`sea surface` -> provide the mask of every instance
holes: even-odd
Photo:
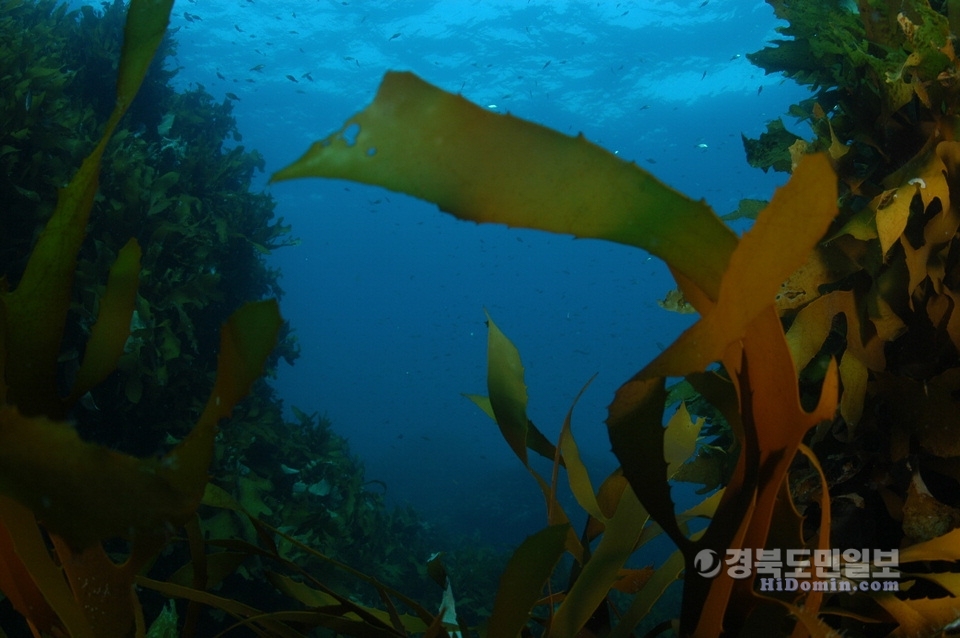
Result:
[[[510,546],[544,525],[545,511],[538,488],[499,434],[497,426],[462,393],[486,394],[485,309],[521,351],[530,400],[527,415],[554,441],[579,389],[597,375],[573,413],[573,431],[596,482],[616,467],[603,422],[614,391],[692,322],[692,316],[666,312],[656,303],[674,286],[664,264],[639,250],[610,243],[455,220],[432,205],[374,187],[318,178],[267,186],[269,174],[296,160],[312,143],[338,130],[347,118],[370,102],[386,70],[409,70],[492,111],[516,115],[595,142],[692,197],[705,199],[720,215],[733,211],[741,198],[768,199],[785,178],[748,167],[740,134],[755,137],[809,92],[753,66],[745,57],[776,37],[777,20],[770,5],[750,0],[643,1],[331,0],[177,0],[171,24],[178,44],[178,86],[202,84],[218,101],[231,96],[244,147],[262,152],[268,168],[253,187],[269,190],[300,243],[271,255],[271,265],[283,271],[281,311],[295,328],[303,354],[292,368],[284,364],[274,384],[288,407],[325,414],[365,464],[367,479],[384,481],[390,503],[412,504],[431,521]],[[796,133],[807,135],[805,128],[785,119]]]

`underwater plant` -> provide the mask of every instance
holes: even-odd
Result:
[[[169,531],[191,520],[204,492],[217,424],[249,390],[275,343],[281,320],[275,302],[256,302],[240,308],[222,328],[218,375],[206,407],[190,434],[164,457],[140,459],[82,440],[64,417],[72,406],[114,370],[129,336],[140,269],[141,249],[134,238],[128,241],[113,264],[74,384],[67,396],[60,397],[56,376],[58,357],[68,315],[78,253],[83,242],[97,186],[102,155],[118,123],[134,99],[166,27],[172,2],[133,1],[128,12],[114,107],[100,141],[68,185],[60,190],[56,207],[31,252],[16,288],[10,290],[5,280],[0,288],[0,450],[0,549],[3,565],[0,587],[37,635],[120,636],[143,631],[144,622],[133,584],[138,574],[165,544]],[[128,541],[127,557],[117,564],[101,543],[118,537]],[[43,535],[49,536],[56,559],[47,546]]]
[[[609,407],[608,432],[621,467],[594,490],[572,436],[572,407],[554,444],[527,416],[527,395],[519,352],[492,320],[488,322],[488,395],[469,397],[492,418],[544,493],[548,525],[517,548],[505,568],[482,635],[630,635],[670,583],[682,578],[683,598],[676,627],[680,635],[932,635],[955,622],[960,552],[956,415],[960,350],[958,228],[958,63],[952,45],[957,13],[919,1],[861,0],[858,6],[772,0],[789,38],[752,57],[757,64],[814,85],[817,95],[791,110],[811,124],[816,138],[808,143],[779,123],[746,149],[753,163],[793,173],[765,207],[749,201],[741,210],[757,221],[740,239],[704,203],[691,200],[587,141],[480,108],[405,73],[388,73],[373,104],[273,179],[313,176],[349,178],[416,195],[459,217],[615,241],[647,250],[668,262],[682,298],[702,315],[698,322],[620,388]],[[82,439],[63,419],[83,395],[108,381],[136,330],[144,257],[135,239],[80,261],[87,233],[103,233],[91,211],[107,146],[161,43],[171,3],[132,0],[115,96],[101,140],[65,188],[18,276],[0,289],[0,589],[38,635],[110,636],[146,633],[136,586],[188,602],[182,622],[165,614],[160,622],[196,636],[200,607],[213,607],[260,635],[300,636],[316,627],[351,636],[474,634],[453,612],[451,595],[437,613],[354,568],[309,546],[341,528],[280,529],[258,518],[271,508],[276,468],[240,466],[239,449],[214,438],[219,422],[258,378],[282,325],[274,301],[243,306],[222,328],[218,377],[201,418],[183,440],[158,458],[138,458]],[[899,592],[759,592],[755,579],[700,575],[699,557],[731,550],[836,547],[900,549]],[[258,576],[292,605],[266,613],[212,588],[220,585],[250,557],[271,565]],[[156,147],[165,166],[146,210],[187,217],[206,208],[184,193],[184,211],[160,193],[183,179],[174,168],[188,159],[170,136]],[[307,556],[370,587],[377,606],[338,592],[300,566]],[[341,507],[364,529],[383,524],[357,473],[350,476]],[[162,581],[141,573],[182,526],[189,562]],[[88,327],[72,321],[70,293],[82,271],[89,286],[110,266]],[[71,388],[62,392],[57,373],[65,330],[89,334]],[[335,482],[305,458],[289,488],[318,499],[330,498]],[[637,548],[664,532],[679,549],[658,568],[627,567]],[[235,233],[214,221],[210,236],[271,248],[284,227]],[[589,519],[579,535],[555,497],[561,471]],[[670,481],[699,482],[710,495],[686,512],[676,512]],[[205,177],[230,183],[255,167],[256,159],[228,150],[232,168]],[[155,113],[156,133],[196,130],[197,121]],[[231,491],[207,481],[211,460],[237,469]],[[39,191],[24,188],[15,219],[28,227]],[[530,450],[554,461],[552,477],[543,478],[527,463]],[[274,413],[260,395],[238,412],[252,420]],[[16,167],[23,135],[0,147],[0,161]],[[436,557],[426,569],[437,585],[451,591],[447,574]],[[141,141],[130,132],[113,142],[140,158]],[[53,73],[31,72],[30,82],[50,83],[50,101],[59,97]],[[310,415],[298,416],[320,438],[329,436]],[[564,553],[574,561],[568,578],[557,577]],[[202,88],[181,99],[211,106]],[[3,88],[27,100],[30,83]],[[201,503],[216,513],[201,521],[195,514]],[[269,220],[267,206],[257,206],[256,224]],[[124,184],[139,198],[138,179]],[[69,152],[50,161],[68,165]],[[707,525],[690,533],[693,518]],[[269,277],[252,282],[269,290]]]
[[[494,417],[514,452],[525,462],[528,447],[565,465],[578,501],[606,531],[596,554],[577,539],[546,483],[540,480],[548,499],[551,525],[515,553],[516,561],[529,554],[544,562],[516,567],[524,596],[502,592],[513,587],[508,566],[490,623],[504,622],[495,635],[514,635],[526,623],[528,612],[564,549],[570,549],[583,569],[549,623],[550,635],[573,635],[588,621],[640,541],[647,518],[651,517],[683,548],[683,557],[660,569],[660,577],[669,582],[705,548],[720,551],[751,533],[761,545],[766,539],[784,474],[809,427],[833,416],[835,393],[828,380],[819,409],[809,415],[788,399],[796,383],[792,363],[785,378],[781,367],[790,362],[773,304],[775,292],[821,236],[835,213],[834,176],[826,159],[812,155],[744,239],[739,241],[705,205],[685,198],[646,173],[580,138],[571,138],[509,116],[495,115],[425,83],[409,73],[388,73],[374,103],[346,124],[360,129],[350,144],[338,134],[314,145],[300,161],[276,174],[273,179],[317,175],[377,183],[434,201],[444,210],[473,221],[495,221],[611,240],[642,247],[668,260],[687,298],[706,316],[619,392],[608,421],[613,447],[623,467],[619,488],[608,488],[605,514],[577,462],[574,444],[561,442],[559,454],[525,415],[526,394],[518,355],[490,321],[488,401],[476,400]],[[722,357],[746,395],[757,397],[756,420],[796,425],[764,429],[752,419],[741,418],[744,442],[734,483],[694,515],[713,515],[712,530],[696,541],[687,539],[675,517],[664,450],[664,377],[695,373]],[[699,617],[688,610],[726,610],[733,583],[720,579],[698,589],[691,579],[685,591],[683,631],[693,631]],[[627,614],[636,623],[654,600],[647,592]],[[686,455],[693,454],[696,431],[688,429]],[[757,474],[760,464],[768,466],[764,482]],[[515,164],[492,161],[495,156],[512,158]],[[719,624],[708,612],[705,623]],[[414,152],[418,162],[402,161]]]
[[[924,1],[863,0],[857,5],[771,0],[789,38],[750,57],[758,64],[815,86],[816,96],[792,110],[812,123],[817,138],[809,144],[776,122],[759,141],[744,140],[751,162],[793,174],[765,207],[743,207],[757,221],[739,240],[708,207],[662,185],[652,175],[584,140],[474,106],[407,73],[387,73],[372,104],[271,179],[342,178],[389,188],[425,199],[459,218],[615,241],[644,249],[666,261],[684,298],[702,315],[699,321],[619,389],[610,406],[607,427],[621,469],[594,494],[565,425],[555,446],[527,419],[522,365],[514,347],[489,320],[488,397],[470,397],[496,421],[512,450],[525,464],[529,448],[564,468],[578,502],[591,516],[588,526],[605,530],[596,551],[571,531],[550,483],[537,476],[547,501],[548,527],[520,546],[506,570],[487,630],[494,636],[521,634],[538,602],[548,610],[536,618],[548,636],[575,635],[585,627],[598,634],[628,636],[668,581],[683,578],[683,599],[677,629],[681,635],[830,635],[837,631],[866,635],[928,635],[957,621],[955,563],[958,559],[957,447],[958,271],[957,143],[960,68],[952,46],[956,12]],[[756,577],[702,576],[698,556],[726,556],[728,550],[804,548],[826,552],[839,546],[899,550],[898,591],[835,593],[825,591],[761,593]],[[696,454],[679,474],[673,428],[663,426],[667,378],[684,377],[689,388],[723,415],[734,440],[724,454]],[[611,611],[608,596],[629,556],[652,534],[664,532],[679,552],[653,573],[623,613]],[[722,487],[691,512],[676,514],[669,478],[721,477]],[[543,587],[565,551],[577,561],[568,591],[542,595]],[[710,519],[705,529],[690,535],[685,522],[692,516]],[[854,535],[859,516],[871,521]]]
[[[381,492],[364,485],[363,468],[325,419],[295,410],[299,423],[283,423],[280,403],[266,384],[254,382],[282,356],[292,362],[297,353],[274,300],[244,304],[244,300],[282,294],[261,256],[288,243],[289,227],[273,220],[273,198],[244,191],[263,158],[238,146],[223,149],[223,140],[241,141],[227,101],[216,105],[202,87],[177,93],[167,85],[174,73],[161,67],[175,46],[165,31],[171,3],[136,0],[129,10],[119,1],[72,11],[57,2],[0,0],[0,67],[9,81],[0,88],[6,126],[0,135],[4,204],[0,250],[4,275],[0,288],[0,587],[4,595],[0,633],[67,636],[204,635],[240,627],[265,635],[301,636],[315,626],[394,636],[432,626],[437,616],[388,586],[420,577],[427,551],[420,517],[410,510],[386,511]],[[357,601],[362,596],[394,609],[375,614]],[[102,86],[117,65],[121,74],[115,91]],[[282,530],[264,524],[272,505]],[[253,591],[257,606],[239,602]],[[380,577],[367,577],[344,561]],[[229,414],[229,427],[217,425]]]

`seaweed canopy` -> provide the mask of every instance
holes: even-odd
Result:
[[[633,164],[625,163],[579,136],[571,138],[512,117],[493,114],[431,86],[409,73],[388,73],[373,104],[346,123],[344,130],[314,145],[303,158],[273,176],[275,180],[309,176],[349,178],[417,195],[462,219],[503,223],[614,241],[646,249],[666,260],[686,297],[704,317],[620,390],[610,408],[608,428],[625,477],[640,503],[678,545],[688,574],[695,574],[694,559],[702,548],[721,553],[729,547],[764,547],[776,518],[785,516],[779,499],[788,467],[810,426],[833,417],[837,392],[835,367],[826,376],[818,407],[810,414],[800,408],[796,375],[774,305],[779,285],[800,265],[836,215],[835,176],[827,158],[816,154],[802,161],[793,178],[760,216],[754,229],[740,242],[705,204],[685,198]],[[740,413],[728,415],[737,425],[744,453],[705,534],[690,540],[676,519],[667,478],[662,421],[665,377],[697,373],[714,361],[723,360],[739,399]],[[740,625],[758,605],[744,585],[724,576],[711,581],[687,577],[682,630],[707,634],[726,624]],[[524,460],[527,447],[543,452],[543,435],[530,427],[522,409],[526,397],[510,374],[517,366],[494,366],[491,359],[489,408],[515,452]],[[629,550],[640,537],[645,518],[636,516],[627,543]],[[360,126],[355,140],[347,141],[342,133],[349,126]],[[611,582],[600,580],[582,589],[606,591]],[[580,549],[575,556],[589,566],[589,555]],[[815,600],[805,602],[810,614],[816,614]],[[562,455],[569,469],[572,458]]]
[[[615,631],[630,632],[673,578],[684,578],[680,634],[705,636],[754,631],[775,622],[799,634],[829,635],[833,627],[848,626],[851,604],[861,618],[898,624],[902,636],[941,627],[953,620],[954,581],[939,574],[903,574],[913,583],[938,583],[932,598],[912,601],[891,593],[849,596],[838,606],[823,608],[824,591],[762,597],[753,578],[735,578],[728,570],[711,579],[701,575],[696,557],[739,549],[831,547],[831,484],[809,444],[822,441],[833,423],[854,427],[863,411],[868,370],[883,371],[883,344],[900,336],[922,302],[954,334],[953,304],[946,287],[944,248],[957,230],[952,192],[956,142],[924,146],[913,162],[888,178],[887,188],[905,197],[888,218],[878,192],[875,206],[861,206],[870,186],[821,109],[822,137],[811,149],[777,137],[771,144],[789,144],[790,180],[758,214],[753,228],[739,241],[708,207],[668,188],[647,173],[587,142],[508,116],[496,115],[429,85],[410,73],[387,73],[374,102],[325,140],[315,143],[301,159],[275,174],[273,180],[313,176],[351,179],[415,195],[460,218],[609,240],[645,249],[667,261],[685,298],[703,317],[619,389],[609,409],[608,432],[621,468],[593,493],[565,423],[556,447],[528,420],[520,356],[491,320],[488,353],[488,397],[470,397],[497,422],[512,451],[526,464],[528,448],[556,460],[553,484],[535,476],[547,500],[549,526],[518,549],[504,577],[490,624],[501,636],[519,633],[535,604],[548,604],[545,623],[551,636],[573,636],[585,625],[602,633],[616,623],[605,601],[629,571],[622,568],[633,550],[663,530],[679,549],[652,577],[635,579],[639,591]],[[677,472],[677,450],[694,451],[672,427],[664,428],[665,378],[681,376],[726,419],[735,437],[736,464],[720,482],[722,490],[688,512],[676,514],[668,477],[719,475],[715,460],[699,456]],[[904,560],[956,560],[954,533],[941,525],[904,553]],[[587,529],[579,540],[555,499],[556,472],[564,466],[579,504],[591,515]],[[818,518],[806,522],[795,506],[790,469],[797,458],[813,469]],[[929,71],[920,61],[954,60],[951,51],[909,57],[907,87],[921,104],[946,97],[921,81]],[[936,405],[922,409],[918,382],[897,385],[925,420],[945,412],[945,392],[957,386],[950,377],[928,387]],[[568,591],[541,598],[540,592],[564,550],[577,561]],[[904,524],[932,511],[917,504],[923,494],[916,485],[902,506]],[[692,516],[712,519],[704,531],[690,535],[685,524]],[[925,445],[935,444],[934,427],[915,426]],[[920,322],[907,332],[920,340],[931,331]],[[886,259],[902,250],[907,260],[888,269]],[[848,328],[838,336],[834,320],[842,312]],[[714,362],[721,362],[726,377],[704,370]],[[938,136],[957,129],[953,122],[946,128],[927,128]],[[845,286],[868,286],[857,298]],[[906,453],[907,441],[898,437],[895,450]],[[873,281],[859,277],[853,263],[869,273]],[[888,491],[888,507],[897,508],[898,498]],[[838,200],[838,167],[844,188]],[[595,553],[589,543],[603,534]],[[821,243],[832,226],[832,242]],[[822,285],[838,288],[820,295]],[[905,108],[901,100],[885,108]]]
[[[111,135],[136,94],[167,25],[172,1],[133,0],[128,11],[114,107],[101,140],[67,187],[61,189],[55,211],[35,245],[16,290],[0,285],[0,518],[0,589],[40,635],[122,636],[143,625],[132,579],[163,545],[170,530],[190,519],[204,492],[217,424],[248,391],[276,340],[280,319],[275,301],[250,304],[234,314],[223,328],[217,380],[205,409],[193,430],[175,449],[161,459],[138,459],[83,441],[63,418],[75,401],[113,371],[127,341],[139,274],[140,249],[135,239],[128,242],[113,265],[75,385],[65,399],[57,394],[56,365],[67,317],[78,251],[83,241],[98,180],[101,158]],[[120,537],[131,541],[129,560],[117,566],[104,550],[100,541]],[[43,540],[41,526],[48,534],[59,558],[55,562]]]

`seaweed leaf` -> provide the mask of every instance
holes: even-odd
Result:
[[[606,522],[607,518],[602,511],[592,486],[588,472],[581,459],[578,447],[572,433],[571,424],[573,407],[572,405],[564,420],[558,442],[559,449],[566,464],[567,476],[571,490],[580,507],[595,519],[601,522]],[[573,401],[576,403],[590,382],[588,382]]]
[[[665,430],[661,423],[666,396],[662,379],[639,379],[635,378],[620,387],[610,408],[607,423],[612,447],[631,486],[646,509],[680,549],[686,552],[692,545],[679,526],[675,514],[675,506],[671,496],[671,487],[668,481],[668,465],[663,456]]]
[[[717,294],[720,276],[737,241],[735,236],[704,203],[691,200],[658,181],[652,175],[579,137],[568,137],[550,129],[506,115],[498,115],[430,85],[411,73],[387,72],[372,104],[349,120],[339,132],[315,144],[298,161],[272,175],[271,181],[308,177],[344,178],[381,186],[428,200],[461,219],[505,224],[612,241],[640,247],[660,257],[692,280],[712,298]]]
[[[100,307],[97,321],[92,328],[86,348],[86,352],[69,397],[64,400],[66,405],[71,405],[83,395],[104,380],[116,367],[130,333],[130,324],[135,305],[140,267],[141,250],[135,239],[131,239],[121,250],[110,271],[106,291],[100,301]]]
[[[93,638],[95,634],[88,620],[62,575],[60,568],[51,558],[45,539],[37,525],[32,512],[24,506],[5,496],[0,496],[0,564],[4,565],[0,573],[0,588],[18,611],[36,627],[49,635],[54,634],[54,628],[63,627],[73,638]]]
[[[667,377],[702,371],[711,363],[722,359],[728,345],[742,339],[749,324],[764,308],[772,303],[783,281],[804,262],[811,249],[823,236],[837,212],[836,179],[828,159],[823,155],[805,156],[786,185],[777,190],[771,202],[758,217],[755,226],[746,233],[731,257],[721,285],[717,305],[646,367],[642,375]]]
[[[498,328],[487,314],[488,335],[487,356],[488,367],[487,378],[490,405],[498,425],[504,438],[523,463],[527,466],[527,437],[529,421],[526,414],[527,396],[523,375],[524,371],[517,349]]]
[[[575,637],[595,612],[619,577],[622,569],[635,548],[641,532],[649,517],[631,488],[627,487],[622,494],[615,514],[606,521],[605,531],[596,549],[587,561],[567,595],[556,611],[550,626],[550,637]]]
[[[528,537],[514,552],[503,573],[492,613],[488,621],[487,632],[489,636],[517,636],[529,619],[529,613],[535,602],[540,598],[541,592],[551,573],[562,555],[569,530],[568,524],[550,526]]]

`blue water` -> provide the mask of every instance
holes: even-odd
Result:
[[[428,204],[376,188],[335,181],[311,180],[267,186],[265,173],[255,187],[269,189],[301,244],[273,254],[271,264],[283,271],[282,313],[296,328],[303,354],[293,367],[282,367],[275,385],[288,406],[325,413],[365,463],[367,478],[383,480],[393,503],[411,503],[426,515],[467,533],[479,530],[488,540],[512,543],[542,526],[545,512],[539,492],[490,420],[460,393],[486,394],[484,308],[521,350],[530,394],[529,417],[553,440],[573,399],[592,374],[597,377],[574,411],[573,429],[597,482],[615,467],[603,423],[613,391],[688,326],[691,318],[662,311],[655,302],[673,286],[663,264],[640,251],[609,243],[457,221]],[[761,49],[778,24],[768,4],[745,0],[677,2],[341,1],[226,0],[214,2],[177,2],[171,26],[177,30],[179,85],[201,84],[219,100],[231,91],[244,147],[262,152],[269,173],[284,167],[370,101],[385,70],[404,69],[493,110],[527,118],[573,135],[579,132],[691,196],[705,199],[721,214],[734,210],[740,198],[768,198],[783,178],[748,167],[739,135],[755,136],[807,92],[751,66],[744,54]]]

